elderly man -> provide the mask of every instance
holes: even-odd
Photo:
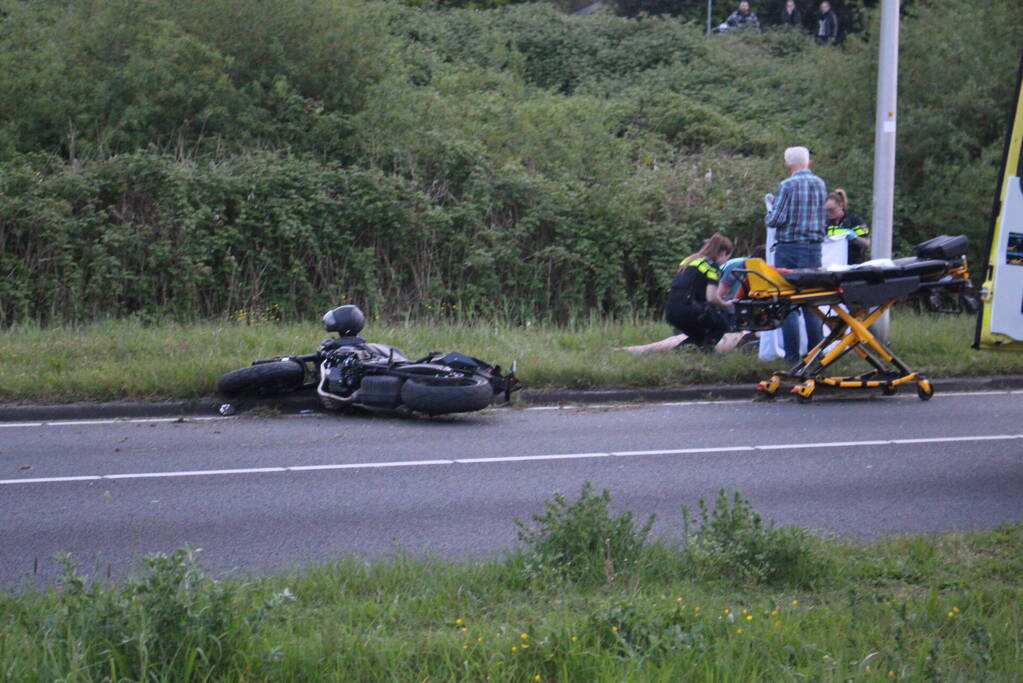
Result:
[[[785,149],[784,166],[789,176],[780,183],[765,220],[767,226],[776,228],[775,265],[780,268],[820,268],[822,243],[826,235],[827,216],[825,208],[827,194],[825,182],[810,171],[810,154],[806,147],[798,146]],[[795,364],[800,358],[799,315],[794,310],[783,322],[782,331],[786,360]],[[822,340],[821,321],[805,307],[803,313],[809,349],[815,346]]]

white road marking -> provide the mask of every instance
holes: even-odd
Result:
[[[730,404],[748,404],[752,402],[752,398],[748,399],[713,400],[696,400],[688,401],[666,402],[661,402],[654,404],[660,406],[675,407],[696,405],[709,404],[717,405]]]
[[[538,460],[549,460],[572,459],[608,457],[613,453],[600,452],[600,453],[555,454],[549,455],[509,456],[498,458],[478,458],[456,459],[454,462],[461,464],[487,463],[496,461],[505,462],[531,461]]]
[[[727,452],[746,451],[755,450],[756,446],[742,445],[738,446],[677,449],[668,449],[637,451],[622,451],[612,452],[611,455],[623,457],[630,456],[663,455],[691,454],[706,453]]]
[[[385,462],[363,463],[351,463],[324,465],[302,466],[290,466],[281,469],[288,471],[324,470],[335,469],[368,469],[413,466],[448,465],[454,464],[453,460],[421,460],[419,461],[401,461]]]
[[[761,445],[755,446],[759,450],[803,449],[806,448],[822,448],[885,445],[891,444],[896,442],[889,440],[866,440],[864,441],[830,442],[795,444]]]
[[[779,444],[764,444],[661,450],[549,454],[479,458],[398,461],[267,467],[167,472],[152,472],[30,478],[0,480],[0,485],[7,485],[108,480],[119,480],[275,473],[349,469],[353,470],[423,466],[446,466],[464,464],[489,464],[513,462],[562,460],[613,457],[628,457],[652,455],[682,455],[779,450],[791,449],[887,446],[974,441],[1010,440],[1023,439],[1023,434],[1002,434],[910,439],[876,440]]]
[[[242,474],[265,473],[283,472],[288,469],[284,467],[263,467],[261,468],[250,468],[207,470],[185,471],[176,471],[145,473],[132,473],[105,475],[101,475],[101,479],[121,479],[179,477],[209,476],[221,474]]]
[[[894,444],[914,444],[931,443],[954,442],[990,440],[1002,440],[1013,437],[1009,435],[987,435],[985,436],[942,437],[935,437],[912,439],[895,439],[890,442]]]

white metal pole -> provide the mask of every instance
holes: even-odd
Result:
[[[712,10],[713,0],[707,0],[707,33],[709,34],[712,29]]]
[[[882,0],[876,111],[875,148],[873,180],[873,203],[871,241],[871,258],[890,258],[892,254],[892,242],[895,172],[899,21],[899,0]],[[887,311],[873,326],[874,333],[884,341],[888,338],[889,317]]]

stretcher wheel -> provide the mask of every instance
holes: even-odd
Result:
[[[884,396],[891,396],[895,395],[898,391],[897,385],[889,385],[891,384],[882,386],[882,392]]]
[[[928,400],[934,395],[933,387],[928,380],[922,379],[917,383],[917,393],[919,398],[924,401]]]
[[[815,388],[815,383],[813,380],[809,380],[803,384],[798,385],[792,389],[792,392],[795,396],[798,403],[803,404],[809,403],[812,399]]]
[[[781,378],[776,375],[769,380],[759,382],[756,387],[756,393],[755,398],[758,400],[771,400],[776,396],[781,384]]]

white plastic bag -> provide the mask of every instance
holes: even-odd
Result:
[[[778,328],[760,333],[758,356],[760,361],[767,362],[784,359],[785,355],[782,330]],[[822,267],[847,264],[848,254],[847,242],[844,236],[827,238],[822,245]],[[766,241],[767,253],[767,261],[769,265],[774,265],[774,249],[776,229],[768,227]],[[800,317],[798,328],[800,333],[800,357],[804,356],[808,349],[806,330],[804,322]],[[829,334],[826,325],[823,329],[823,335]],[[796,313],[802,317],[803,312],[800,308]]]

